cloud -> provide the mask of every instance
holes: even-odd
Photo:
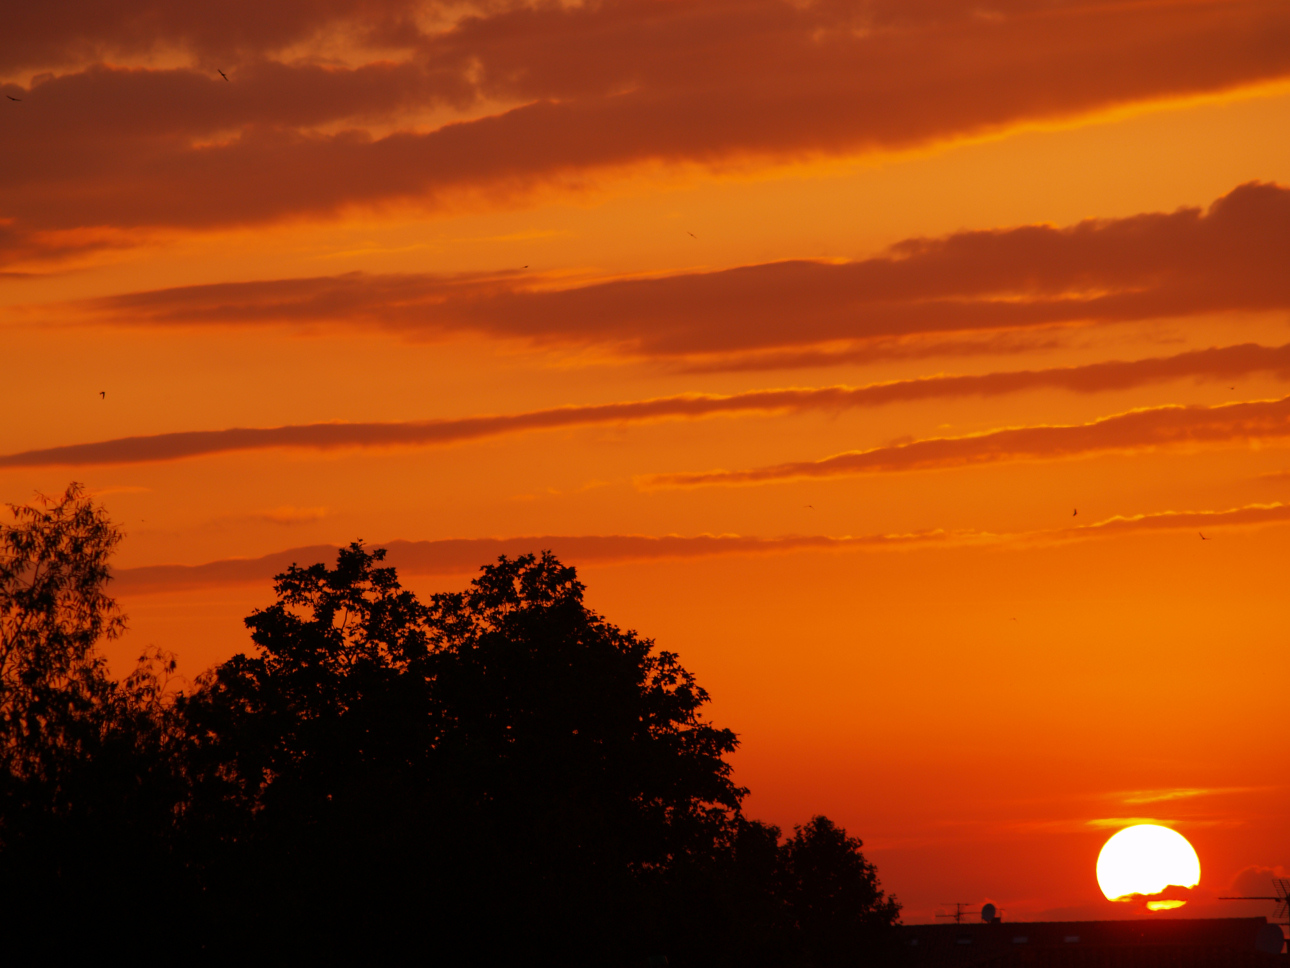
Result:
[[[1035,225],[904,240],[879,257],[843,263],[788,261],[647,279],[625,279],[555,290],[532,277],[351,273],[334,276],[199,285],[124,294],[32,311],[119,325],[166,326],[322,324],[386,329],[412,338],[435,339],[465,331],[538,344],[593,345],[718,369],[726,357],[738,368],[787,351],[787,366],[812,361],[792,358],[804,349],[923,336],[988,338],[1068,324],[1113,323],[1231,311],[1264,311],[1290,308],[1290,281],[1281,256],[1290,249],[1290,189],[1252,182],[1236,188],[1208,208],[1082,222],[1063,228]]]
[[[408,29],[407,19],[422,5],[413,0],[278,0],[270,5],[252,0],[226,0],[217,6],[189,3],[184,0],[115,0],[110,5],[90,0],[63,0],[52,9],[18,5],[7,12],[8,29],[0,37],[0,71],[9,72],[23,68],[47,68],[178,48],[202,58],[220,57],[229,65],[233,59],[274,51],[342,28],[360,33],[358,39],[396,41],[399,28]]]
[[[1199,516],[1212,528],[1279,524],[1290,521],[1290,504],[1251,505],[1222,511],[1163,512],[1122,518],[1072,528],[1002,534],[967,530],[932,530],[908,533],[853,536],[799,535],[768,537],[732,535],[664,536],[626,535],[585,536],[552,535],[506,538],[450,539],[422,541],[397,540],[377,545],[388,549],[387,563],[407,575],[466,575],[503,554],[512,556],[549,549],[573,565],[610,564],[640,561],[786,553],[801,551],[848,551],[1063,541],[1117,536],[1135,531],[1189,530]],[[226,559],[199,565],[160,565],[121,569],[115,572],[113,591],[125,595],[173,592],[194,588],[265,583],[292,564],[332,563],[338,550],[331,544],[295,548],[256,558]]]
[[[1059,325],[1023,330],[978,331],[949,335],[934,333],[847,340],[801,348],[796,347],[760,349],[685,357],[668,361],[673,371],[685,373],[750,372],[827,367],[850,364],[870,365],[893,360],[914,360],[932,357],[1010,356],[1066,348],[1072,343],[1070,327]]]
[[[1269,866],[1251,865],[1238,872],[1233,878],[1228,889],[1230,893],[1249,896],[1272,896],[1276,886],[1273,878],[1290,878],[1290,872],[1280,865]]]
[[[1216,511],[1168,511],[1132,516],[1117,516],[1090,525],[1049,532],[1038,532],[1034,535],[1041,538],[1072,539],[1111,537],[1121,534],[1155,531],[1187,531],[1220,527],[1263,526],[1290,521],[1290,505],[1275,502],[1267,504],[1253,504],[1238,508]],[[1159,799],[1171,799],[1183,796],[1235,791],[1237,787],[1191,791],[1166,791]],[[1126,803],[1157,802],[1150,799],[1125,799]]]
[[[775,388],[728,395],[692,394],[598,405],[568,406],[514,414],[439,420],[372,423],[332,423],[169,433],[55,447],[0,456],[0,468],[130,463],[171,460],[243,450],[289,447],[322,450],[350,447],[436,446],[495,436],[569,427],[760,413],[836,411],[934,399],[1000,395],[1039,389],[1057,389],[1085,393],[1119,390],[1188,377],[1206,379],[1231,378],[1257,372],[1290,373],[1290,345],[1275,347],[1244,344],[1126,362],[1114,361],[1078,366],[961,376],[938,376],[853,387]]]
[[[1195,818],[1177,819],[1162,819],[1146,817],[1108,817],[1092,819],[1085,822],[1085,826],[1100,829],[1116,829],[1141,824],[1150,824],[1176,828],[1203,828],[1240,826],[1243,822],[1234,818],[1214,819]],[[1120,901],[1140,899],[1146,896],[1133,894],[1114,899]]]
[[[835,550],[865,547],[895,547],[944,542],[951,536],[944,532],[836,538],[816,535],[763,538],[734,535],[666,536],[619,535],[597,536],[551,536],[413,541],[395,540],[378,546],[388,549],[387,563],[406,575],[468,574],[503,554],[511,556],[551,549],[565,561],[576,564],[599,564],[646,560],[774,553],[808,549]],[[114,593],[141,594],[205,587],[266,582],[292,564],[333,563],[338,548],[326,544],[292,549],[254,559],[228,559],[195,566],[166,565],[121,569],[114,574]]]
[[[1169,532],[1193,532],[1199,528],[1216,532],[1230,528],[1257,528],[1290,523],[1290,504],[1274,502],[1216,510],[1166,510],[1135,515],[1115,516],[1093,523],[1062,528],[1008,533],[995,533],[961,530],[947,536],[947,542],[985,544],[1038,545],[1113,538],[1130,535]],[[1238,788],[1217,788],[1201,791],[1196,795],[1236,792]],[[1152,800],[1129,800],[1124,803],[1156,802]]]
[[[1152,100],[1186,97],[1278,81],[1290,74],[1290,10],[1280,1],[1005,4],[1002,18],[984,21],[967,2],[853,4],[778,0],[617,0],[591,4],[485,5],[450,18],[446,6],[337,0],[321,4],[235,4],[214,14],[185,12],[182,0],[137,0],[121,13],[79,0],[58,17],[25,16],[7,27],[0,63],[81,63],[92,66],[3,88],[23,100],[6,112],[6,151],[0,162],[0,217],[14,218],[19,233],[95,226],[197,228],[333,215],[345,209],[413,200],[433,208],[463,198],[522,199],[535,190],[643,164],[718,166],[776,163],[908,147]],[[183,68],[110,68],[92,63],[114,50],[144,52],[168,45],[193,52]],[[425,124],[425,112],[451,106],[458,121]],[[381,56],[362,57],[363,43],[386,44]],[[355,64],[324,60],[338,45]],[[214,75],[215,65],[233,69],[229,84]]]
[[[1158,824],[1162,822],[1157,819],[1149,817],[1109,817],[1092,819],[1084,821],[1085,826],[1101,829],[1110,828],[1120,828],[1143,824]]]
[[[1277,439],[1290,436],[1290,396],[1282,399],[1210,406],[1170,406],[1140,409],[1081,424],[1024,426],[961,437],[924,439],[860,451],[846,452],[818,460],[785,463],[746,470],[669,473],[640,477],[637,484],[646,489],[724,485],[753,485],[803,479],[945,469],[1009,461],[1062,459],[1111,452]]]
[[[1217,788],[1171,788],[1135,791],[1116,795],[1125,804],[1140,804],[1171,801],[1181,799],[1189,799],[1224,794],[1253,792],[1260,788],[1248,787],[1221,787]]]
[[[329,510],[324,507],[298,507],[287,505],[277,507],[254,514],[255,519],[277,524],[290,525],[315,522],[329,516]]]

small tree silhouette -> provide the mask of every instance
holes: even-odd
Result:
[[[125,627],[124,619],[106,591],[109,556],[122,537],[103,511],[85,497],[82,486],[73,483],[60,499],[41,498],[36,505],[9,506],[16,523],[0,526],[0,756],[7,776],[16,780],[52,782],[66,761],[80,758],[96,730],[91,712],[104,704],[112,690],[102,657],[94,650],[100,639],[117,637]]]
[[[172,657],[149,653],[122,683],[111,679],[97,645],[124,630],[124,618],[107,591],[109,557],[122,534],[75,483],[58,499],[40,498],[35,505],[9,506],[15,523],[0,525],[0,907],[11,927],[4,933],[9,954],[39,952],[42,959],[102,945],[111,931],[139,915],[139,898],[162,882],[167,891],[148,907],[160,916],[135,950],[168,940],[174,919],[161,913],[182,902],[186,881],[174,855],[174,810],[184,797],[178,754],[182,741],[165,695],[165,678],[175,669]]]
[[[854,965],[866,955],[880,958],[885,931],[898,921],[900,904],[880,889],[876,868],[861,852],[862,842],[823,816],[817,816],[805,825],[797,827],[782,849],[780,890],[806,963],[817,967]]]

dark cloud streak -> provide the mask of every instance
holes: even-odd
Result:
[[[1290,8],[1278,0],[1096,4],[1003,4],[998,17],[981,18],[973,3],[859,6],[832,2],[651,0],[488,7],[434,34],[409,27],[409,5],[340,0],[317,5],[257,4],[220,42],[201,40],[220,20],[235,26],[239,10],[190,16],[179,3],[131,4],[140,19],[124,22],[121,44],[173,35],[206,50],[256,50],[218,93],[190,70],[115,71],[100,67],[11,90],[30,109],[6,119],[6,151],[0,159],[0,212],[23,233],[94,226],[200,228],[333,215],[351,206],[414,200],[434,208],[471,193],[512,199],[567,177],[642,164],[773,163],[913,146],[1153,99],[1181,97],[1276,81],[1290,74]],[[386,23],[407,50],[406,59],[324,69],[307,59],[273,63],[268,50],[340,20],[351,24]],[[94,46],[72,21],[25,19],[8,32],[11,59],[65,32],[69,50]],[[423,131],[417,111],[446,102],[479,112],[469,120]],[[393,133],[378,136],[371,122],[406,117]]]
[[[857,547],[891,547],[943,541],[947,536],[940,532],[921,534],[834,538],[816,535],[763,538],[733,535],[669,536],[618,535],[596,536],[553,536],[415,541],[396,540],[380,545],[388,550],[387,563],[407,575],[468,574],[503,554],[513,556],[550,549],[572,564],[599,564],[658,559],[689,558],[736,554],[761,554],[807,549],[827,550]],[[304,566],[318,562],[331,562],[338,550],[332,545],[298,548],[253,559],[228,559],[195,566],[165,565],[118,570],[111,590],[126,595],[268,581],[295,562]]]
[[[970,396],[992,396],[1044,389],[1089,393],[1125,390],[1153,383],[1189,378],[1213,380],[1264,372],[1290,374],[1290,346],[1270,347],[1246,344],[1134,361],[1114,361],[1070,367],[961,376],[939,376],[859,387],[777,388],[726,395],[695,394],[598,405],[562,407],[524,413],[426,421],[378,423],[332,423],[169,433],[63,446],[0,456],[0,468],[134,463],[171,460],[238,451],[278,448],[331,449],[353,447],[436,446],[501,435],[601,424],[618,424],[753,413],[829,411]]]
[[[843,453],[817,460],[789,462],[745,470],[670,473],[645,476],[637,482],[646,489],[767,484],[800,479],[814,479],[868,474],[940,470],[1011,461],[1064,459],[1113,452],[1284,439],[1290,436],[1290,396],[1279,400],[1246,402],[1216,406],[1168,406],[1135,410],[1082,424],[1015,427],[962,437],[924,439],[901,444]]]
[[[423,4],[410,0],[223,0],[218,4],[193,3],[186,0],[61,0],[52,4],[12,4],[5,9],[5,31],[0,34],[0,70],[9,71],[25,68],[55,68],[108,58],[152,53],[167,47],[185,49],[200,59],[259,56],[314,37],[341,26],[375,41],[408,42],[418,33],[409,31],[408,17]]]
[[[624,352],[659,357],[709,357],[706,368],[719,369],[719,357],[813,346],[836,341],[1025,330],[1074,323],[1114,323],[1207,313],[1290,309],[1290,275],[1283,264],[1290,249],[1290,189],[1254,182],[1238,187],[1208,207],[1084,222],[1068,227],[1035,226],[963,232],[939,238],[905,240],[880,257],[838,264],[795,260],[650,279],[618,280],[559,290],[535,288],[540,281],[519,276],[450,278],[428,275],[363,274],[216,284],[119,295],[64,307],[60,310],[104,322],[167,326],[204,325],[324,324],[385,328],[415,338],[439,338],[461,331],[548,344],[608,345]]]
[[[1290,505],[1268,503],[1218,511],[1170,511],[1127,517],[1116,517],[1087,526],[1012,534],[937,530],[911,533],[856,536],[794,535],[770,538],[734,535],[665,536],[623,535],[548,536],[417,541],[395,540],[378,546],[388,549],[387,563],[405,575],[466,575],[503,554],[513,556],[550,549],[567,562],[578,566],[642,561],[817,551],[877,550],[945,546],[960,544],[1036,543],[1118,537],[1127,534],[1189,530],[1195,528],[1256,527],[1290,522]],[[331,563],[338,548],[328,544],[290,549],[256,558],[228,559],[197,565],[160,565],[122,569],[115,572],[112,592],[126,596],[268,582],[292,564]]]

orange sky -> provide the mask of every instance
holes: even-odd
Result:
[[[550,547],[581,570],[592,606],[678,652],[713,695],[712,717],[742,736],[735,764],[753,815],[787,826],[823,811],[860,836],[911,921],[930,919],[947,902],[993,900],[1011,918],[1137,915],[1100,898],[1093,871],[1099,845],[1130,817],[1172,824],[1198,848],[1203,882],[1184,915],[1272,913],[1208,900],[1290,866],[1290,788],[1285,781],[1285,569],[1290,539],[1290,10],[1282,0],[872,0],[437,4],[411,0],[240,0],[211,7],[166,0],[74,1],[56,11],[15,10],[0,44],[0,320],[5,349],[0,499],[15,502],[83,480],[127,529],[116,585],[133,630],[112,652],[118,665],[149,643],[175,651],[189,676],[249,645],[240,617],[271,600],[270,576],[357,537],[382,545],[418,592],[460,587],[492,556]]]

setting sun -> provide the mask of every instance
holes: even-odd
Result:
[[[1194,848],[1182,835],[1169,828],[1152,824],[1139,824],[1121,830],[1109,839],[1100,852],[1096,869],[1099,886],[1107,898],[1113,900],[1124,899],[1134,895],[1152,895],[1160,893],[1170,886],[1193,888],[1200,880],[1200,863]],[[1148,906],[1154,911],[1181,906],[1184,902],[1153,903]]]
[[[854,910],[835,898],[829,917],[865,936],[845,953],[790,889],[807,837],[865,856],[921,951],[906,968],[1068,957],[1118,944],[1250,944],[1290,875],[1290,785],[1274,781],[1285,754],[1285,710],[1261,691],[1285,665],[1290,509],[1290,0],[60,0],[7,4],[0,39],[0,431],[0,919],[31,936],[40,961],[81,917],[124,945],[141,896],[162,958],[386,961],[369,936],[456,962],[782,966],[882,963]],[[590,649],[614,627],[631,662],[680,664],[639,713],[622,696],[655,686],[617,653],[579,666],[549,642],[537,585],[532,630],[507,612],[515,654],[482,666],[457,616],[486,568],[548,555],[583,593]],[[345,556],[343,617],[306,626],[293,567],[333,576]],[[699,700],[711,745],[676,745],[696,724],[659,718]],[[249,622],[278,621],[308,640],[275,654]],[[376,617],[356,630],[352,605],[365,595]],[[687,800],[660,762],[697,784]],[[355,571],[354,542],[380,560]]]

